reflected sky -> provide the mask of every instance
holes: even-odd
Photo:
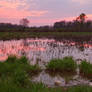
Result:
[[[71,56],[77,61],[85,59],[89,61],[92,61],[92,46],[91,41],[89,42],[85,42],[81,43],[72,41],[65,40],[61,41],[57,41],[53,39],[25,39],[27,40],[20,39],[22,40],[18,40],[4,41],[0,41],[0,61],[2,61],[6,60],[9,55],[15,55],[19,57],[23,55],[25,55],[29,60],[31,64],[39,64],[40,66],[44,66],[46,64],[52,59],[58,58],[62,58],[66,56]]]

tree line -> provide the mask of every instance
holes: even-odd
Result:
[[[81,13],[77,18],[76,16],[76,19],[72,21],[67,21],[69,22],[65,21],[62,21],[56,22],[52,25],[54,26],[47,26],[49,25],[37,27],[30,27],[28,26],[30,22],[29,21],[27,18],[24,18],[19,21],[20,24],[19,25],[15,24],[16,25],[9,23],[0,23],[0,31],[3,31],[1,32],[6,31],[11,31],[9,30],[14,31],[28,31],[26,30],[31,31],[35,31],[33,32],[38,31],[38,32],[42,31],[40,32],[44,31],[42,32],[55,31],[66,31],[64,32],[71,31],[92,31],[92,20],[87,20],[86,21],[87,17],[85,13]]]
[[[86,31],[90,29],[91,31],[92,27],[92,20],[86,20],[87,16],[85,15],[87,14],[81,13],[75,20],[67,22],[65,21],[55,22],[53,27],[57,29],[64,28],[62,29],[67,29],[79,31],[86,30]]]

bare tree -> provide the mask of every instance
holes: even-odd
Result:
[[[21,25],[25,27],[27,27],[29,23],[29,20],[26,18],[24,18],[20,20],[20,25]]]

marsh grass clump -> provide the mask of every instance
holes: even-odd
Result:
[[[27,58],[23,56],[24,57],[19,58],[19,59],[14,56],[10,56],[12,57],[8,57],[8,59],[6,61],[2,62],[0,62],[0,76],[1,80],[5,78],[8,80],[8,79],[12,79],[12,82],[13,80],[15,84],[23,86],[27,85],[29,77],[28,79],[29,74],[32,78],[33,74],[35,75],[39,73],[37,72],[41,70],[39,66],[37,65],[30,65],[28,62]]]
[[[56,72],[65,73],[65,72],[68,73],[75,73],[76,71],[77,65],[75,61],[74,61],[72,57],[66,57],[62,59],[54,59],[49,62],[46,66],[47,70],[50,71]]]
[[[29,76],[30,74],[30,76],[38,74],[41,70],[41,68],[36,64],[37,65],[33,65],[29,64],[29,63],[28,59],[24,56],[23,56],[19,58],[18,58],[14,56],[9,56],[8,58],[4,63],[7,69],[5,70],[7,70],[11,71],[9,70],[14,71],[12,70],[18,68],[19,65],[19,69],[21,69],[27,72]],[[10,70],[10,68],[11,68],[11,69]]]
[[[25,64],[28,64],[29,63],[28,60],[25,56],[23,56],[17,60],[17,62]]]
[[[44,85],[45,84],[39,83],[33,83],[29,80],[31,80],[31,76],[30,78],[31,75],[32,77],[33,73],[37,73],[40,69],[38,65],[31,65],[29,64],[27,59],[24,57],[18,58],[20,59],[13,57],[9,57],[6,61],[2,62],[0,62],[0,92],[44,92],[42,91],[47,92],[61,92],[61,89],[56,89],[54,90],[53,88],[49,88]],[[24,60],[23,62],[21,61]],[[30,76],[28,75],[30,74]]]
[[[30,65],[28,68],[27,66],[25,67],[27,72],[29,76],[33,76],[38,74],[43,70],[37,65]]]
[[[84,60],[84,62],[83,60],[79,66],[80,70],[80,75],[85,76],[83,77],[91,78],[92,80],[92,64],[91,63]]]

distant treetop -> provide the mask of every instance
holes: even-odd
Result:
[[[85,22],[85,20],[87,17],[85,13],[82,13],[75,19],[80,22]]]

